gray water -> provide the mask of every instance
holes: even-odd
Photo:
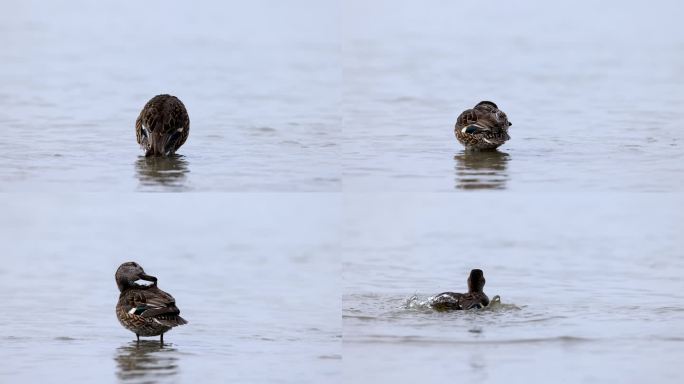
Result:
[[[340,375],[341,343],[339,264],[336,260],[339,214],[336,196],[296,194],[276,198],[267,194],[254,196],[228,195],[211,200],[199,195],[172,196],[165,202],[176,209],[160,211],[157,198],[131,195],[113,199],[104,196],[58,197],[26,196],[0,199],[0,252],[2,256],[0,301],[4,309],[0,313],[0,382],[129,382],[133,383],[202,381],[211,382],[290,383],[334,381]],[[119,293],[113,275],[120,263],[131,260],[139,261],[148,273],[158,276],[160,288],[172,294],[188,324],[166,332],[164,349],[159,347],[158,338],[149,338],[137,347],[134,334],[120,326],[114,312]]]
[[[283,4],[276,2],[216,2],[201,4],[161,1],[132,2],[44,1],[5,1],[0,19],[0,124],[3,139],[0,143],[0,191],[64,190],[75,191],[197,190],[242,191],[326,191],[340,189],[339,138],[339,113],[340,75],[335,8],[324,2],[302,0]],[[191,119],[189,141],[177,152],[182,156],[176,160],[147,162],[135,141],[135,121],[142,107],[152,96],[162,93],[177,94],[187,107]]]
[[[684,349],[683,243],[684,139],[684,5],[679,1],[469,2],[433,0],[197,2],[35,1],[5,0],[0,17],[0,313],[0,382],[222,382],[271,383],[484,382],[679,383]],[[113,275],[119,263],[135,259],[173,295],[189,324],[167,332],[163,348],[153,338],[138,344],[113,316],[118,294]],[[145,158],[135,142],[134,123],[143,104],[160,92],[177,95],[187,107],[191,122],[189,139],[175,157]],[[466,153],[454,138],[453,126],[458,114],[481,100],[494,100],[512,121],[511,139],[496,152]],[[501,303],[478,312],[435,313],[424,302],[442,291],[463,291],[470,268],[484,269],[488,296],[500,295]]]
[[[343,244],[343,381],[359,383],[393,382],[402,383],[451,381],[493,383],[541,382],[606,383],[680,382],[684,351],[684,312],[681,276],[684,272],[682,229],[682,196],[662,196],[656,201],[647,196],[534,196],[534,205],[528,196],[512,195],[503,200],[493,195],[455,198],[446,194],[358,195],[346,201]],[[501,305],[479,311],[438,313],[421,304],[430,296],[445,291],[464,292],[470,268],[483,268],[486,280],[485,294],[501,296]],[[488,217],[483,216],[483,207],[490,207]]]
[[[468,189],[505,189],[517,191],[681,191],[684,185],[684,32],[679,26],[684,7],[681,1],[582,1],[550,2],[542,1],[489,2],[405,1],[345,1],[345,32],[343,46],[343,177],[345,190],[366,191],[396,190],[413,191],[444,191]],[[511,139],[494,154],[466,154],[454,138],[453,127],[458,115],[481,100],[493,100],[506,113],[513,124],[510,130]]]
[[[553,10],[543,1],[471,3],[391,1],[297,2],[178,4],[157,3],[8,1],[0,18],[0,84],[0,128],[0,191],[66,190],[93,191],[173,190],[254,191],[374,191],[382,190],[439,191],[470,189],[636,191],[681,191],[684,179],[682,142],[684,138],[684,33],[678,25],[683,5],[675,0],[640,3],[618,1],[554,3]],[[191,134],[178,159],[152,162],[138,157],[141,153],[134,139],[133,125],[142,106],[154,93],[175,93],[185,102],[191,116]],[[459,113],[482,99],[493,99],[510,116],[512,140],[494,154],[465,154],[453,135],[453,125]]]

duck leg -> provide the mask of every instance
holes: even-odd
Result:
[[[160,345],[162,348],[164,344],[163,337],[163,332],[160,336]]]
[[[139,337],[139,334],[136,333],[137,341],[138,345],[140,341]]]

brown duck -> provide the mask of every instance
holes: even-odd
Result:
[[[435,296],[430,299],[430,303],[431,307],[437,310],[457,310],[480,309],[488,306],[490,301],[486,294],[482,291],[485,284],[485,279],[482,270],[478,269],[472,269],[468,281],[468,293],[443,292]]]
[[[468,109],[461,113],[457,120],[455,127],[455,134],[458,141],[465,146],[466,150],[492,150],[497,148],[509,140],[508,129],[512,124],[508,120],[506,115],[503,111],[499,110],[497,105],[490,101],[481,101],[472,109]]]
[[[177,97],[165,94],[158,95],[149,100],[140,113],[136,121],[136,135],[137,141],[145,153],[145,156],[168,156],[174,154],[184,143],[187,139],[189,134],[189,117],[184,105]]]
[[[186,320],[180,317],[180,311],[176,305],[175,300],[171,295],[157,288],[157,278],[146,274],[141,266],[134,262],[125,262],[116,270],[115,278],[120,294],[116,309],[117,318],[124,327],[136,334],[138,343],[141,336],[160,336],[160,342],[163,347],[163,334],[172,328],[180,325],[187,324]],[[138,280],[151,281],[151,285],[136,284]]]

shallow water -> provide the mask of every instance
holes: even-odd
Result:
[[[683,3],[672,0],[644,3],[611,1],[560,3],[552,13],[544,2],[465,4],[431,1],[320,2],[301,0],[286,5],[274,2],[163,6],[166,2],[135,4],[72,2],[67,3],[9,2],[0,18],[0,43],[7,48],[0,52],[0,126],[4,135],[0,145],[0,191],[70,190],[101,191],[165,190],[230,191],[376,191],[381,190],[438,191],[469,189],[637,191],[681,191],[684,184],[683,130],[684,76],[684,33],[678,25]],[[181,96],[191,116],[191,139],[178,151],[184,161],[174,164],[148,164],[137,157],[141,152],[134,141],[133,126],[140,109],[152,95],[166,91]],[[465,154],[452,135],[457,114],[482,99],[493,99],[510,116],[512,140],[501,147],[498,155]]]
[[[681,276],[684,272],[682,229],[684,214],[678,207],[684,202],[680,196],[663,195],[656,200],[647,195],[569,195],[551,196],[510,194],[504,199],[489,194],[457,198],[441,194],[358,195],[346,198],[343,244],[343,374],[346,382],[415,382],[423,380],[442,382],[456,378],[464,382],[546,382],[550,379],[571,382],[678,382],[681,377],[678,361],[684,358],[684,315]],[[416,303],[444,291],[464,292],[469,271],[473,268],[483,268],[487,282],[484,291],[491,297],[501,295],[501,305],[479,311],[435,312]],[[411,306],[406,303],[414,295],[418,297]],[[481,207],[490,207],[485,217]]]
[[[341,343],[339,263],[336,256],[339,216],[338,197],[327,195],[209,195],[166,196],[165,205],[176,208],[159,210],[159,199],[154,196],[129,194],[113,198],[109,196],[4,196],[0,200],[0,255],[4,255],[0,270],[2,311],[0,315],[0,382],[187,382],[201,378],[205,382],[258,382],[269,383],[334,382],[340,375]],[[132,259],[140,262],[148,273],[158,276],[160,288],[172,294],[188,323],[165,334],[165,347],[160,349],[157,338],[149,338],[136,347],[134,334],[119,325],[114,310],[119,294],[113,277],[118,264]]]
[[[616,1],[576,1],[550,5],[543,1],[492,2],[398,1],[345,1],[345,23],[343,47],[343,176],[345,191],[443,191],[469,189],[505,189],[517,191],[625,191],[681,191],[684,187],[684,108],[684,31],[678,27],[684,4],[677,1],[634,2]],[[481,100],[494,100],[514,124],[510,129],[511,140],[502,146],[498,155],[466,154],[454,138],[453,127],[458,115]]]
[[[340,183],[339,139],[340,125],[339,105],[340,79],[336,6],[332,3],[302,0],[283,4],[279,2],[212,2],[199,7],[188,3],[160,1],[137,3],[72,1],[48,3],[22,0],[5,2],[0,19],[0,84],[0,124],[3,139],[0,144],[0,191],[70,190],[77,191],[195,190],[200,191],[338,191]],[[145,102],[158,93],[174,93],[186,104],[190,117],[190,138],[178,152],[183,160],[172,164],[149,163],[138,158],[142,153],[135,141],[134,123]]]
[[[679,383],[684,347],[682,204],[684,187],[684,31],[680,26],[684,3],[673,0],[546,3],[541,1],[468,3],[431,0],[206,2],[201,5],[157,0],[136,3],[72,1],[45,2],[9,0],[0,16],[0,193],[0,215],[0,382],[228,382],[269,383],[564,382]],[[152,338],[138,344],[113,316],[118,293],[112,277],[117,265],[136,259],[172,293],[189,324],[167,333],[163,349]],[[144,103],[159,92],[181,97],[191,116],[190,138],[175,157],[143,158],[134,138],[134,122]],[[510,141],[493,153],[465,153],[453,136],[453,124],[461,111],[486,98],[497,102],[513,122]],[[436,292],[464,290],[470,268],[484,269],[489,297],[501,295],[501,304],[479,311],[438,313],[420,304]],[[147,195],[137,191],[209,192]]]

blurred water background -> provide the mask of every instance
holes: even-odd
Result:
[[[419,382],[423,381],[534,382],[679,382],[684,338],[682,292],[682,196],[661,193],[684,191],[684,32],[680,27],[684,5],[677,1],[469,2],[434,0],[200,2],[28,1],[6,0],[0,18],[0,192],[0,211],[0,322],[0,382],[187,382],[201,377],[208,382]],[[169,332],[163,350],[154,342],[132,343],[134,335],[120,326],[113,313],[118,294],[113,277],[117,265],[130,259],[140,262],[176,299],[189,324]],[[191,118],[190,138],[173,159],[145,159],[134,140],[134,121],[145,102],[158,92],[179,95]],[[484,99],[496,101],[512,120],[511,140],[494,153],[465,153],[452,134],[457,114]],[[463,290],[470,268],[484,268],[488,295],[501,295],[503,305],[478,312],[437,314],[421,304],[433,293]],[[133,191],[237,192],[148,196]],[[442,194],[467,190],[505,193]]]
[[[334,382],[339,379],[341,366],[340,267],[337,254],[339,230],[339,197],[326,194],[303,194],[205,195],[188,194],[167,196],[162,205],[154,195],[129,194],[124,196],[3,196],[0,200],[0,278],[2,282],[0,322],[0,382],[174,383],[191,381],[270,383]],[[113,277],[117,267],[123,262],[135,260],[150,274],[159,277],[159,287],[173,295],[188,324],[173,329],[165,335],[166,346],[160,349],[158,338],[147,338],[137,347],[134,334],[121,326],[114,313],[119,294]]]
[[[635,1],[562,1],[551,4],[542,0],[470,2],[443,1],[350,0],[344,2],[343,67],[343,171],[345,191],[438,191],[504,189],[518,191],[683,191],[684,185],[684,33],[680,26],[684,3],[675,0]],[[493,100],[506,112],[513,125],[510,129],[511,140],[494,153],[467,154],[454,138],[453,127],[458,115],[481,100]]]
[[[340,81],[338,7],[335,2],[300,0],[285,3],[276,1],[239,2],[99,1],[4,1],[0,17],[0,125],[0,191],[68,190],[73,191],[195,190],[200,191],[338,191],[340,183],[339,138],[341,116],[339,112]],[[163,93],[175,94],[186,104],[190,117],[190,137],[174,159],[144,159],[135,140],[134,123],[141,109],[152,96]]]
[[[540,383],[557,382],[580,383],[642,383],[646,382],[675,383],[681,381],[680,361],[684,358],[684,297],[682,279],[684,272],[684,252],[682,196],[663,195],[653,200],[650,195],[576,196],[512,195],[505,197],[478,194],[459,198],[446,194],[358,194],[345,199],[343,243],[343,382],[356,383],[474,382],[483,383]],[[501,305],[474,311],[436,312],[421,304],[429,297],[444,291],[465,292],[467,276],[472,268],[482,268],[486,279],[485,294],[501,296]]]

